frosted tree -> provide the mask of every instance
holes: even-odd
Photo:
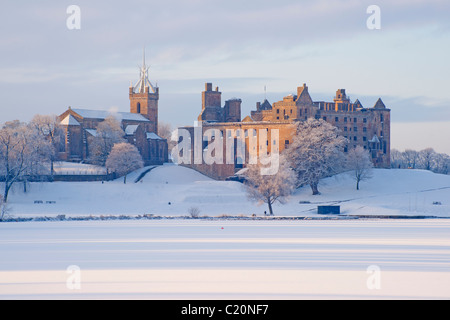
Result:
[[[428,170],[432,170],[436,156],[436,152],[431,148],[427,148],[418,152],[418,167],[422,169]]]
[[[3,193],[3,201],[7,203],[9,192],[14,184],[19,181],[25,181],[27,175],[37,174],[40,168],[48,159],[48,145],[47,141],[38,135],[25,124],[17,121],[6,122],[0,130],[0,175],[4,184]]]
[[[434,158],[434,162],[433,171],[437,173],[444,174],[449,174],[450,172],[450,156],[446,154],[442,153],[437,153]]]
[[[169,154],[171,154],[171,150],[177,145],[176,141],[172,140],[172,137],[174,133],[174,131],[169,123],[167,123],[159,121],[158,126],[158,135],[164,139],[166,139],[168,144],[168,150]]]
[[[114,117],[110,116],[102,122],[98,124],[96,131],[96,135],[89,138],[89,156],[92,163],[99,165],[104,166],[106,162],[108,156],[112,149],[115,144],[126,142],[124,138],[125,134],[123,130],[119,121]]]
[[[402,152],[396,149],[391,149],[390,154],[390,158],[391,168],[395,168],[402,169],[406,167],[403,154]]]
[[[108,170],[124,176],[124,184],[126,184],[126,180],[127,174],[138,169],[143,167],[144,163],[141,155],[138,150],[135,146],[128,143],[119,143],[114,145],[108,157],[106,162],[106,166]]]
[[[313,195],[319,194],[318,186],[321,179],[343,171],[345,159],[344,152],[344,148],[348,140],[340,135],[339,129],[322,120],[311,119],[297,123],[297,130],[292,142],[284,152],[284,154],[289,164],[297,174],[298,178],[298,186],[307,185],[311,187]]]
[[[48,141],[50,145],[49,145],[47,150],[50,163],[50,172],[52,176],[54,172],[54,163],[57,159],[57,154],[60,145],[64,139],[64,133],[59,123],[57,116],[53,115],[35,115],[31,121],[29,125],[31,129],[35,131],[35,133]]]
[[[278,172],[274,175],[261,175],[261,165],[250,165],[245,173],[246,179],[245,185],[249,199],[257,201],[260,203],[266,203],[268,206],[270,215],[273,215],[273,205],[275,202],[284,203],[287,198],[291,195],[296,185],[296,176],[294,171],[287,166],[285,161],[281,160]]]
[[[411,169],[415,169],[416,168],[419,156],[419,154],[417,151],[410,149],[408,149],[403,152],[404,162],[405,160],[406,164],[407,168]]]
[[[353,148],[348,152],[346,160],[346,167],[356,182],[356,189],[359,190],[360,188],[360,182],[371,179],[373,175],[373,163],[371,159],[371,156],[369,151],[360,146],[355,147],[357,148]]]

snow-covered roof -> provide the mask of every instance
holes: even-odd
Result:
[[[95,137],[96,135],[97,137],[97,130],[93,129],[85,129],[85,131],[89,133],[91,135]]]
[[[244,168],[235,173],[236,176],[243,175],[248,171],[248,168]]]
[[[147,135],[147,139],[156,140],[164,140],[156,134],[152,132],[150,134],[148,131]]]
[[[379,143],[380,141],[377,136],[378,135],[374,135],[373,138],[368,142]]]
[[[60,122],[61,125],[68,126],[70,125],[75,126],[79,126],[80,124],[73,116],[69,114]]]
[[[128,125],[125,129],[125,134],[128,135],[134,135],[134,134],[138,128],[140,126],[138,125]]]
[[[131,113],[127,112],[112,112],[99,110],[79,109],[72,109],[72,112],[73,111],[79,115],[84,118],[99,119],[105,119],[110,116],[118,116],[116,117],[122,120],[126,120],[139,121],[148,122],[150,121],[140,114]]]

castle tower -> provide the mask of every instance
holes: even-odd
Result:
[[[158,111],[159,91],[159,87],[153,86],[148,77],[148,73],[149,67],[146,66],[145,59],[145,53],[144,51],[143,60],[143,64],[140,70],[140,78],[134,87],[131,83],[129,90],[130,108],[130,112],[133,113],[140,114],[147,118],[151,123],[147,129],[151,132],[155,132],[157,135],[158,123]]]
[[[199,117],[198,116],[198,121],[204,121],[219,122],[223,121],[223,115],[221,105],[221,93],[217,86],[214,91],[212,88],[212,83],[205,83],[205,91],[202,92],[202,111]]]

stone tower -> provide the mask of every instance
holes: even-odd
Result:
[[[158,111],[159,91],[159,87],[153,86],[148,77],[148,73],[149,67],[146,66],[145,59],[145,51],[144,53],[143,60],[143,64],[140,70],[140,78],[136,85],[131,84],[129,90],[130,108],[130,112],[133,113],[140,114],[146,118],[151,121],[147,129],[149,132],[153,132],[157,134],[158,126]]]
[[[197,120],[201,121],[223,122],[223,117],[221,105],[221,93],[218,87],[213,91],[212,87],[212,83],[205,83],[205,91],[202,92],[202,111]]]

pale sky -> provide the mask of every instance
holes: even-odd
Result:
[[[173,0],[157,1],[131,0],[118,2],[104,1],[3,1],[0,15],[0,123],[15,119],[29,121],[34,114],[61,114],[69,107],[129,111],[128,90],[130,81],[137,82],[144,46],[146,51],[146,60],[150,67],[150,80],[160,87],[160,120],[176,126],[193,124],[201,109],[201,92],[206,81],[221,89],[223,101],[233,97],[243,99],[243,118],[264,98],[264,86],[267,86],[267,98],[272,103],[281,100],[285,95],[296,92],[296,88],[307,82],[312,99],[331,101],[337,89],[345,88],[352,100],[359,99],[365,107],[372,107],[380,96],[392,112],[392,147],[397,149],[433,147],[436,151],[450,153],[450,83],[448,76],[450,72],[450,0],[357,1],[353,0],[306,1],[292,0],[266,1]],[[69,17],[65,10],[73,3],[81,8],[80,30],[69,30],[65,22]],[[374,4],[381,8],[381,30],[367,29],[368,6]]]

